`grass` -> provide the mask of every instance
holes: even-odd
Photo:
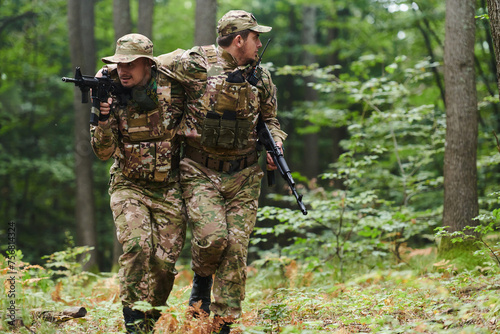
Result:
[[[423,252],[413,258],[413,265],[419,260],[420,268],[411,270],[406,265],[361,273],[342,283],[333,281],[334,273],[324,272],[308,273],[296,262],[290,261],[278,271],[270,267],[257,269],[249,267],[246,298],[243,304],[243,315],[231,333],[472,333],[500,333],[500,277],[498,267],[478,267],[473,270],[457,270],[450,261],[437,261],[434,254]],[[5,318],[11,298],[2,298],[0,333],[113,333],[124,332],[117,279],[115,274],[92,275],[87,273],[77,273],[54,279],[54,273],[43,267],[24,264],[16,286],[16,315],[22,318],[25,326],[11,327]],[[187,309],[192,273],[189,269],[181,267],[168,306],[162,308],[163,314],[157,325],[157,333],[210,333],[209,324],[211,319],[191,319]],[[69,306],[84,306],[88,312],[85,317],[58,323],[44,321],[34,316],[36,310],[60,311]],[[7,297],[9,276],[7,269],[3,269],[1,275],[3,290],[2,295]],[[5,262],[0,261],[5,268]]]

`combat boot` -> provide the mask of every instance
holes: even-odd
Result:
[[[232,324],[232,322],[227,322],[223,320],[224,319],[219,316],[215,315],[214,318],[214,323],[213,328],[215,328],[215,330],[211,333],[214,334],[229,334],[231,329],[230,327]]]
[[[161,316],[161,312],[157,310],[153,309],[153,310],[147,312],[146,315],[146,324],[144,328],[146,333],[153,332],[156,323],[159,319]]]
[[[131,333],[135,334],[140,333],[144,333],[147,326],[145,313],[137,310],[134,310],[128,307],[123,307],[123,313],[125,325],[126,333]],[[143,320],[140,322],[136,323],[137,320]]]
[[[189,300],[189,306],[193,306],[197,302],[201,300],[201,304],[200,309],[207,313],[208,316],[211,313],[209,308],[211,304],[211,290],[213,282],[212,276],[203,277],[198,275],[195,272],[193,280],[193,285],[191,293]],[[199,316],[198,312],[194,312],[193,316],[196,318]]]

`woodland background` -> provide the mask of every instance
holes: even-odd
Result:
[[[143,1],[113,0],[64,1],[58,0],[0,0],[0,204],[2,251],[7,250],[7,224],[15,222],[17,255],[25,262],[37,265],[77,263],[77,255],[88,253],[83,269],[98,273],[114,271],[119,254],[107,195],[110,162],[97,161],[90,147],[88,129],[89,105],[81,104],[80,91],[60,80],[64,76],[73,76],[76,65],[89,76],[102,66],[100,57],[113,55],[116,38],[130,32],[140,32],[152,38],[155,55],[215,42],[216,21],[231,8],[251,11],[261,24],[272,26],[274,30],[260,37],[263,43],[272,38],[262,63],[271,70],[278,89],[278,117],[288,136],[285,155],[310,214],[303,217],[282,181],[272,190],[264,178],[257,225],[250,248],[249,264],[300,284],[316,280],[341,283],[387,268],[460,273],[498,274],[499,172],[500,157],[495,136],[499,128],[498,65],[494,51],[499,46],[498,1],[311,0],[230,0]],[[287,316],[279,303],[267,309],[276,323]],[[179,266],[189,266],[188,239]],[[493,312],[494,319],[499,317],[499,305],[494,303]],[[425,255],[431,259],[415,263],[415,257]],[[496,279],[489,285],[498,286]]]

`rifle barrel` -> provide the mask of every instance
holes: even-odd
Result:
[[[66,77],[62,77],[62,81],[65,82],[75,82],[73,83],[79,82],[79,80],[72,78]]]

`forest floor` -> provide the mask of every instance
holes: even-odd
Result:
[[[405,270],[404,266],[399,269],[375,270],[341,283],[334,282],[329,273],[303,274],[296,263],[292,261],[279,270],[249,268],[246,299],[243,304],[243,316],[237,320],[231,333],[479,333],[500,333],[500,276],[497,268],[479,268],[458,272],[446,261],[434,262],[432,271]],[[44,278],[42,267],[25,265],[15,287],[15,296],[9,296],[9,278],[7,269],[1,271],[4,288],[2,302],[0,333],[117,333],[124,332],[117,275],[109,273],[94,275],[86,273],[56,278]],[[187,266],[180,270],[167,307],[161,308],[162,316],[156,325],[156,333],[189,333],[206,334],[211,333],[210,325],[212,318],[192,319],[187,304],[191,288],[192,273]],[[84,317],[74,319],[62,316],[40,317],[43,312],[59,312],[71,306],[83,307],[88,311]],[[10,303],[15,303],[15,317],[24,320],[11,327],[8,321]],[[142,305],[146,310],[149,305]]]

